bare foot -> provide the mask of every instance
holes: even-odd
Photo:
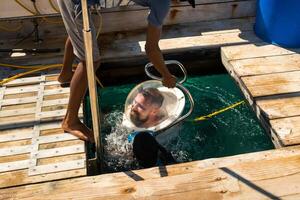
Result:
[[[70,83],[72,79],[74,72],[70,73],[62,73],[62,71],[58,77],[58,82],[60,82],[62,84],[66,83]]]
[[[71,123],[66,122],[66,120],[65,119],[62,123],[62,128],[64,131],[69,133],[77,137],[82,140],[86,141],[90,141],[90,142],[94,143],[94,139],[93,132],[85,125],[79,120],[75,122]]]

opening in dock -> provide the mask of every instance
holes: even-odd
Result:
[[[195,107],[194,111],[190,117],[176,128],[179,133],[178,137],[169,139],[164,145],[172,154],[178,162],[184,162],[239,154],[265,150],[274,148],[271,140],[263,128],[235,82],[226,71],[220,59],[219,49],[210,49],[212,50],[195,51],[187,52],[183,54],[169,54],[165,56],[165,60],[172,59],[176,59],[183,63],[188,72],[188,79],[184,84],[190,91],[193,96],[195,103]],[[122,120],[125,100],[131,89],[137,84],[148,79],[144,72],[144,65],[148,62],[144,57],[132,60],[123,60],[106,63],[102,65],[98,75],[105,88],[98,88],[98,93],[100,101],[102,121],[101,123],[104,148],[104,154],[105,172],[111,172],[135,169],[139,168],[133,157],[130,147],[126,142],[127,134],[126,129],[122,128]],[[91,126],[91,118],[89,102],[89,97],[85,96],[85,110],[84,114],[87,125]],[[194,121],[197,117],[211,114],[221,110],[225,111],[201,121]],[[172,73],[179,76],[181,74],[172,66],[168,66]],[[230,109],[231,105],[244,101],[244,102]]]

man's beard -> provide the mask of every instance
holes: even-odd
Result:
[[[131,121],[134,125],[138,127],[142,127],[144,123],[148,120],[148,117],[144,118],[146,119],[141,119],[140,114],[132,110],[130,112],[130,117]]]

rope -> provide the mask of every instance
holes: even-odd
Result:
[[[231,105],[229,105],[229,106],[214,112],[210,114],[198,117],[193,120],[192,121],[194,122],[207,120],[214,116],[215,116],[222,113],[226,111],[242,104],[245,103],[244,99],[243,101],[238,102]]]
[[[53,10],[59,13],[60,13],[59,9],[56,8],[53,3],[52,0],[49,0],[49,2]]]
[[[10,64],[0,63],[0,67],[7,67],[19,69],[31,69],[31,70],[26,72],[20,73],[11,77],[0,80],[0,86],[2,86],[4,84],[26,75],[33,74],[33,73],[47,69],[54,68],[62,67],[64,65],[60,64],[43,65],[31,66],[26,66],[14,65]],[[96,80],[99,85],[103,88],[104,88],[103,84],[100,81],[96,75]],[[75,66],[77,65],[73,65],[73,67]]]
[[[2,86],[2,85],[18,78],[26,75],[35,73],[36,72],[51,68],[60,67],[63,65],[51,66],[50,64],[49,66],[41,67],[43,68],[33,69],[31,70],[26,72],[20,73],[9,78],[4,79],[0,81],[0,85]]]
[[[9,28],[1,25],[0,28],[2,30],[9,32],[15,32],[20,30],[23,26],[23,24],[21,24],[21,25],[15,28]]]
[[[36,13],[28,8],[22,3],[21,4],[20,0],[15,0],[16,3],[29,12],[34,15],[37,15],[39,13]]]
[[[102,16],[97,7],[96,6],[96,10],[98,17],[99,15],[99,26],[97,31],[96,38],[98,39],[99,36],[101,32],[103,23]],[[101,8],[100,5],[99,8]]]

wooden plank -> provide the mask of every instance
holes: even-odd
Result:
[[[61,94],[65,94],[70,92],[70,88],[62,88],[58,89],[50,90],[45,90],[44,92],[44,96],[47,96]]]
[[[300,93],[295,93],[295,94],[276,96],[271,96],[268,98],[258,98],[256,99],[256,103],[259,107],[263,115],[268,119],[272,119],[289,117],[298,116],[300,115]]]
[[[46,136],[41,136],[35,140],[38,141],[39,144],[48,143],[63,141],[72,140],[78,139],[77,137],[67,133],[63,133],[59,134]]]
[[[286,49],[281,47],[266,43],[260,42],[262,43],[258,43],[243,45],[232,46],[222,47],[222,51],[223,51],[225,57],[228,58],[228,61],[255,58],[260,58],[274,56],[293,55],[291,54],[299,53],[300,51],[299,49]]]
[[[28,176],[28,169],[15,171],[0,173],[0,188],[15,186],[18,186],[28,184],[41,182],[55,180],[70,178],[84,176],[86,175],[86,169],[84,168],[82,169],[67,171],[53,173],[40,175],[34,176]],[[0,194],[1,198],[3,197]]]
[[[33,114],[28,114],[30,115],[25,115],[21,117],[17,116],[11,117],[6,117],[1,119],[0,124],[0,130],[5,130],[13,128],[19,128],[31,126],[35,124],[36,122]]]
[[[98,62],[95,60],[93,60],[93,42],[92,35],[90,27],[90,20],[88,12],[88,6],[86,0],[81,0],[82,9],[83,27],[83,33],[85,53],[86,67],[88,87],[89,91],[90,101],[91,114],[93,130],[93,139],[92,139],[95,143],[96,148],[95,151],[95,158],[97,165],[96,170],[100,172],[102,168],[103,154],[103,150],[101,130],[100,109],[100,100],[98,97],[97,85],[95,75],[96,71],[94,67],[98,67],[99,66],[94,66],[94,62]]]
[[[3,101],[5,88],[7,87],[3,86],[5,87],[0,87],[0,110],[1,112]]]
[[[12,155],[8,156],[0,157],[0,163],[4,163],[17,161],[22,160],[28,160],[30,158],[30,154],[28,153],[24,153],[26,154],[22,154]]]
[[[286,146],[291,145],[295,145],[300,143],[300,117],[298,116],[296,117],[292,117],[270,120],[270,123],[272,128],[276,133],[279,137],[284,145]]]
[[[10,162],[4,163],[0,163],[0,173],[3,172],[13,171],[23,169],[25,169],[29,167],[29,160],[21,160],[19,161]]]
[[[68,98],[64,98],[62,99],[58,99],[54,100],[44,101],[43,104],[44,107],[49,106],[59,105],[63,105],[68,104],[69,99]]]
[[[295,71],[300,70],[300,55],[298,54],[293,54],[289,55],[279,55],[266,57],[254,58],[239,60],[235,60],[231,61],[231,63],[236,73],[239,77],[244,76],[258,75],[275,73],[286,72]]]
[[[18,132],[18,131],[17,129],[15,133],[4,134],[0,134],[0,143],[3,142],[15,141],[27,139],[31,138],[33,134],[32,131]]]
[[[44,88],[44,82],[40,82],[40,89],[38,92],[37,97],[37,101],[35,110],[36,110],[35,116],[35,120],[36,122],[33,128],[32,143],[31,147],[32,146],[30,154],[29,172],[35,167],[37,166],[37,156],[39,149],[38,139],[40,135],[40,119],[41,119],[39,115],[41,113],[43,104]],[[45,81],[45,76],[43,76],[42,77]],[[27,174],[30,175],[30,173]]]
[[[16,86],[30,84],[34,84],[39,83],[43,81],[45,81],[45,77],[43,76],[36,76],[36,77],[20,78],[16,79],[5,84],[3,85],[8,86]]]
[[[39,150],[39,151],[36,156],[38,159],[41,158],[53,157],[57,156],[73,154],[82,153],[84,153],[85,149],[84,144],[80,144],[80,145],[67,146],[67,147],[56,148],[44,150]]]
[[[77,160],[64,162],[52,164],[44,165],[37,166],[30,169],[28,173],[30,177],[31,176],[43,174],[58,172],[84,168],[85,166],[85,159],[80,159],[82,160]]]
[[[272,95],[300,92],[300,71],[294,71],[292,72],[288,72],[272,74],[263,75],[255,76],[243,77],[241,78],[250,92],[253,97],[265,96]]]
[[[39,148],[40,150],[47,149],[59,148],[64,147],[76,145],[84,145],[84,141],[80,140],[68,140],[64,141],[56,142],[48,143],[44,143],[39,145]]]
[[[7,148],[0,148],[0,157],[9,156],[23,154],[29,153],[31,149],[31,145],[27,145],[23,146],[18,146]]]
[[[61,109],[63,110],[58,110],[43,112],[39,113],[38,115],[41,119],[52,118],[56,118],[63,117],[66,113],[66,109]],[[82,106],[79,110],[79,115],[82,115],[83,113]]]
[[[34,114],[36,112],[35,108],[28,108],[26,109],[14,110],[10,110],[0,111],[0,117],[5,117],[20,116],[30,114]]]
[[[38,199],[42,195],[50,199],[55,197],[62,199],[75,198],[79,196],[86,199],[92,198],[115,199],[142,199],[146,198],[153,199],[199,199],[199,196],[209,199],[272,199],[299,194],[299,189],[300,170],[298,166],[300,162],[299,157],[299,152],[283,157],[266,160],[262,157],[258,160],[228,165],[221,164],[217,167],[211,168],[202,168],[187,174],[179,174],[175,176],[169,175],[159,179],[143,179],[143,181],[133,179],[139,177],[138,172],[147,170],[132,171],[132,177],[122,172],[113,174],[114,176],[108,174],[99,176],[79,178],[71,180],[65,180],[48,183],[31,185],[26,187],[22,187],[5,189],[0,191],[0,196],[24,199]],[[287,188],[282,185],[283,182],[288,183]],[[247,157],[254,154],[245,154],[242,156]],[[159,173],[159,168],[151,168],[156,171]],[[271,152],[279,152],[282,150],[274,150]],[[222,163],[222,158],[216,159]],[[164,170],[169,172],[169,166]],[[199,164],[205,161],[197,161]],[[53,188],[53,183],[57,186]]]
[[[54,129],[61,128],[61,121],[53,121],[55,122],[41,123],[40,125],[40,129],[41,131],[45,130]]]
[[[0,105],[4,106],[13,105],[25,104],[29,103],[33,103],[37,101],[37,97],[28,97],[24,98],[10,99],[2,100],[2,104]]]
[[[248,1],[235,1],[220,3],[213,3],[209,4],[199,5],[194,9],[190,6],[178,6],[171,8],[169,13],[165,20],[164,24],[168,25],[192,22],[207,21],[236,18],[251,17],[255,16],[255,1],[250,0]],[[127,12],[119,12],[103,13],[103,26],[102,33],[107,33],[117,31],[125,31],[141,29],[146,28],[147,22],[148,8],[143,10],[134,10]],[[133,26],[126,26],[123,22],[124,17],[126,17],[128,23]],[[97,24],[97,21],[94,23]]]
[[[24,86],[20,87],[8,88],[5,90],[5,95],[16,94],[24,93],[28,93],[37,92],[40,88],[40,86],[38,85],[34,85],[32,86]]]
[[[216,34],[212,34],[201,36],[201,35],[185,37],[165,39],[161,39],[159,43],[160,48],[164,53],[177,52],[196,49],[198,50],[201,49],[217,48],[223,46],[231,44],[246,44],[251,41],[255,41],[259,42],[261,40],[256,37],[252,31],[245,32],[242,34],[246,37],[240,37],[240,30],[235,32],[231,32],[224,34],[225,33]],[[103,60],[108,60],[114,58],[125,58],[137,56],[141,56],[145,55],[145,51],[144,47],[145,45],[145,41],[139,41],[141,42],[136,42],[121,44],[113,44],[108,47],[102,46],[104,54],[102,56]]]

